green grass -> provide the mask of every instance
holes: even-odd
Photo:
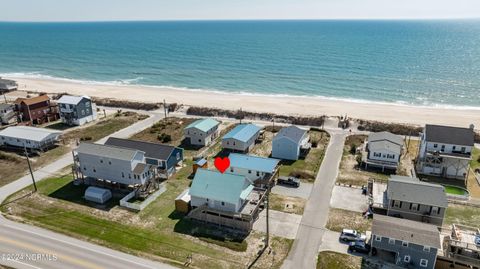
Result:
[[[472,151],[472,159],[470,163],[472,169],[475,170],[476,168],[480,168],[480,149],[474,147]]]
[[[358,269],[362,267],[362,258],[360,257],[328,251],[324,251],[319,253],[317,261],[317,265],[316,268],[319,269]]]
[[[454,186],[450,186],[446,185],[444,186],[446,193],[456,195],[464,195],[468,194],[464,189]]]
[[[444,224],[448,225],[455,224],[461,224],[474,227],[480,228],[480,208],[478,207],[465,206],[463,205],[450,204],[446,212],[445,217]]]

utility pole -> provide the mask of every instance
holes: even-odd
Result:
[[[3,96],[4,96],[5,103],[7,103],[6,94],[5,92]]]
[[[266,197],[266,205],[267,203],[266,211],[266,241],[265,243],[267,248],[269,245],[269,197],[270,189],[271,187],[269,183],[269,186],[267,190]]]
[[[163,103],[164,108],[165,120],[167,117],[167,111],[166,102],[164,98]]]
[[[274,126],[275,122],[275,118],[272,118],[272,130],[273,134],[275,131],[275,124]]]
[[[28,165],[31,176],[33,183],[35,193],[37,190],[36,182],[35,181],[34,176],[31,165],[27,149],[25,143],[24,146],[25,154],[26,156]]]

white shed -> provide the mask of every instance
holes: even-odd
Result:
[[[92,186],[89,186],[85,192],[84,198],[89,201],[91,201],[97,203],[103,204],[112,198],[112,194],[110,190]]]

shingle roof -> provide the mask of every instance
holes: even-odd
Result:
[[[26,126],[12,126],[0,131],[0,136],[12,137],[13,138],[25,139],[33,141],[40,142],[52,135],[59,135],[63,132],[48,129]]]
[[[427,142],[435,142],[448,144],[470,146],[474,146],[474,131],[469,128],[464,128],[448,126],[432,125],[425,125],[425,133]]]
[[[372,230],[372,234],[384,237],[405,241],[423,246],[427,246],[439,249],[441,248],[440,239],[440,234],[437,227],[435,225],[404,219],[375,214],[373,219]]]
[[[232,130],[226,134],[223,138],[224,139],[228,139],[230,138],[238,140],[244,142],[246,142],[258,132],[259,132],[261,128],[253,124],[239,124]]]
[[[302,129],[296,126],[292,125],[292,126],[285,127],[280,130],[277,134],[274,139],[278,139],[283,137],[287,137],[288,138],[294,142],[298,144],[302,139],[307,132],[307,130]]]
[[[401,136],[393,134],[389,132],[384,131],[382,132],[373,132],[369,134],[368,139],[369,142],[386,140],[401,146],[403,145],[403,139]]]
[[[77,153],[99,156],[107,158],[129,161],[133,159],[135,154],[139,151],[126,148],[118,147],[114,146],[97,144],[89,143],[81,143],[76,150]]]
[[[278,165],[279,160],[271,158],[266,158],[257,156],[241,154],[233,153],[229,153],[230,166],[233,167],[242,168],[251,170],[264,172],[268,173],[272,173]]]
[[[86,96],[76,96],[64,95],[59,99],[58,98],[57,103],[68,104],[76,105],[84,98],[89,99],[90,101],[90,97]]]
[[[421,181],[417,178],[414,178],[402,176],[392,175],[388,181],[387,194],[388,199],[390,199],[415,203],[426,205],[435,206],[446,208],[448,206],[448,202],[445,191],[443,186],[437,184],[433,184]]]
[[[184,128],[187,129],[192,128],[196,128],[204,132],[206,132],[211,129],[220,124],[221,123],[211,118],[204,118],[206,119],[201,119],[197,120],[190,124],[186,127]]]
[[[15,100],[15,104],[25,103],[26,105],[30,105],[42,102],[48,101],[51,99],[46,95],[41,95],[36,97],[30,98],[18,98]]]
[[[0,105],[0,110],[11,108],[14,106],[12,104],[2,103]]]
[[[215,171],[204,169],[198,169],[193,180],[190,190],[190,195],[193,196],[212,199],[218,201],[222,201],[234,204],[237,204],[239,199],[246,199],[253,189],[253,185],[243,176],[227,173],[222,173]]]
[[[176,147],[169,145],[133,140],[110,137],[105,143],[105,145],[109,145],[138,150],[145,152],[145,157],[155,159],[163,160],[167,160],[172,153]]]

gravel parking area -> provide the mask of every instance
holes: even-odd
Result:
[[[368,207],[368,196],[362,194],[362,189],[339,186],[334,186],[330,203],[330,207],[337,208],[351,211],[360,212],[364,212]]]

